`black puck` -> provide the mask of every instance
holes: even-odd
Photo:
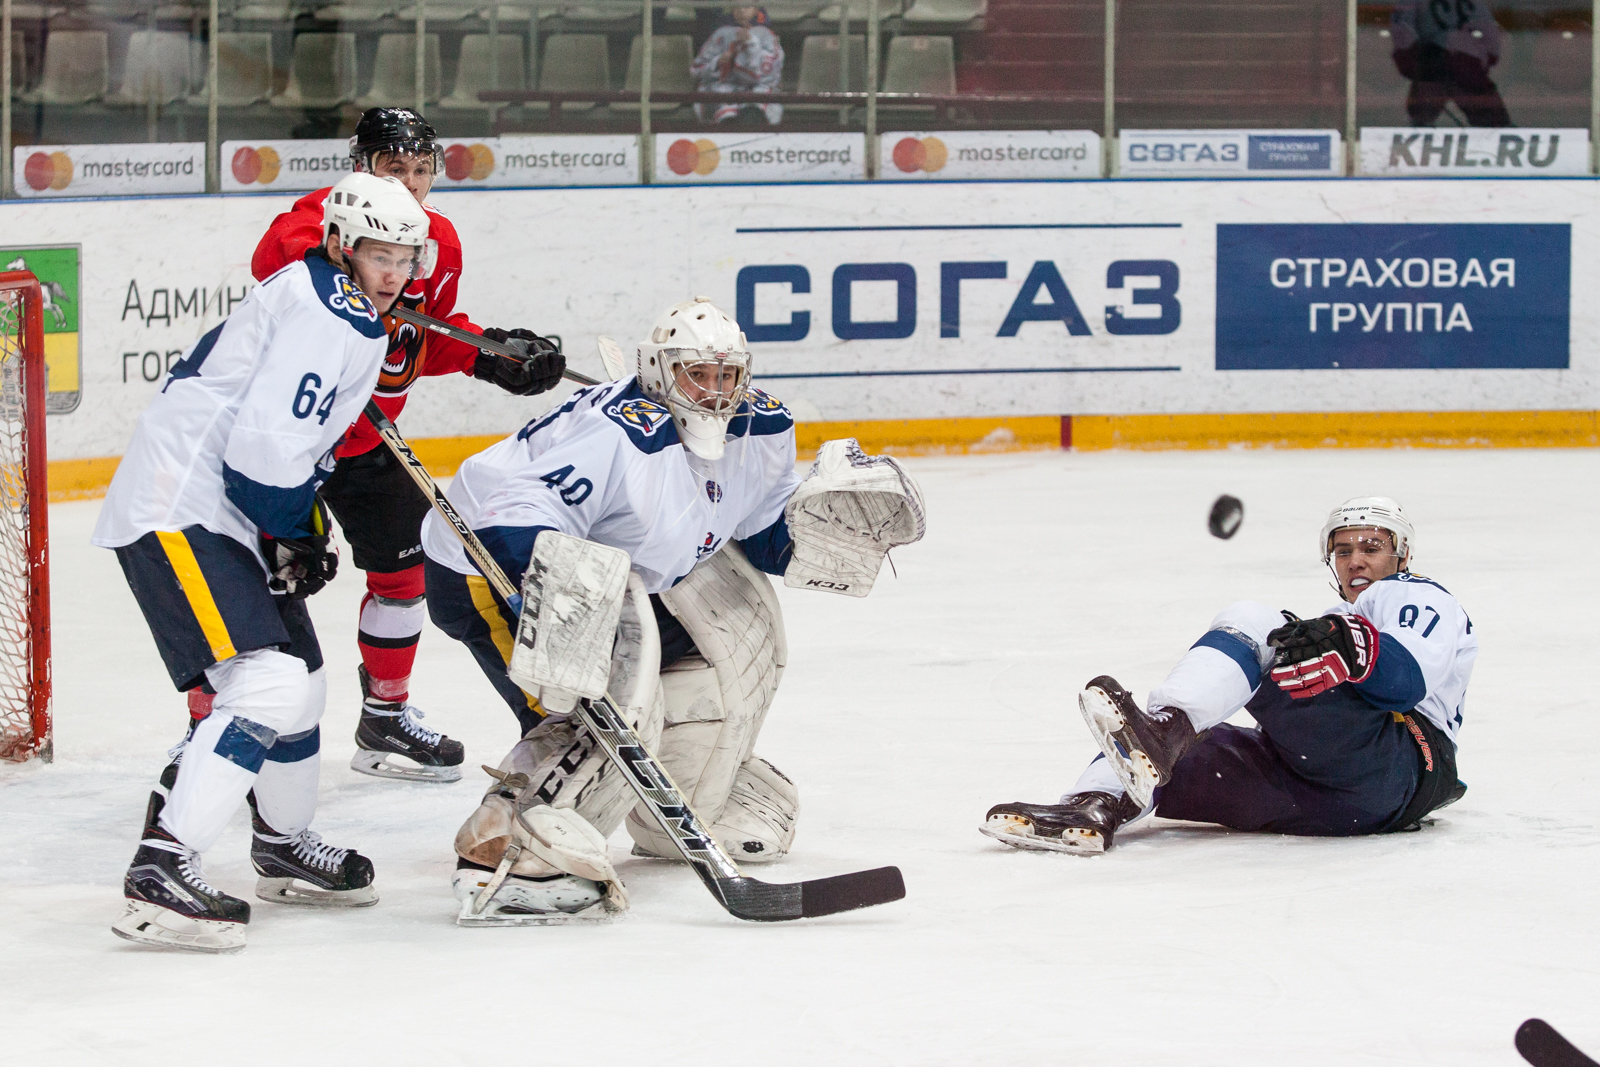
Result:
[[[1228,539],[1235,535],[1242,524],[1243,512],[1243,504],[1238,498],[1226,494],[1218,497],[1211,508],[1208,520],[1208,529],[1213,536],[1222,539]]]

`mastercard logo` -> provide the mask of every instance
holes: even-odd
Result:
[[[948,152],[943,141],[936,137],[918,138],[905,137],[894,146],[892,156],[893,162],[897,169],[907,174],[919,172],[933,173],[942,169],[947,164]]]
[[[280,175],[281,161],[276,150],[270,147],[253,148],[246,146],[236,150],[231,161],[231,171],[236,181],[243,185],[258,183],[265,185],[270,184]]]
[[[456,181],[472,180],[483,181],[494,171],[496,161],[492,150],[481,142],[469,145],[457,144],[449,146],[444,152],[445,175],[449,180]]]
[[[70,156],[64,152],[57,151],[52,153],[36,152],[30,155],[24,166],[24,178],[27,185],[35,191],[62,190],[71,183],[73,176],[73,166]]]
[[[679,139],[669,147],[666,158],[669,169],[681,176],[686,176],[692,173],[705,176],[713,172],[720,163],[720,152],[715,143],[704,138],[694,141]]]

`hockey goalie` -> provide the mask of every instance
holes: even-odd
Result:
[[[754,750],[787,660],[782,614],[768,575],[782,575],[787,586],[865,597],[889,549],[918,540],[926,527],[920,491],[893,458],[866,456],[852,439],[827,442],[804,480],[797,474],[793,419],[780,402],[751,385],[751,357],[737,322],[702,296],[667,309],[638,348],[635,374],[577,391],[565,404],[464,463],[450,492],[457,509],[522,594],[508,603],[477,572],[450,527],[430,514],[423,531],[427,600],[432,622],[465,644],[518,719],[524,736],[501,763],[481,804],[457,833],[455,887],[463,925],[534,925],[610,918],[627,907],[627,894],[608,856],[606,840],[625,820],[636,854],[677,859],[676,849],[646,811],[634,810],[632,790],[573,713],[578,701],[608,693],[730,855],[747,864],[786,855],[793,839],[800,800],[795,784]]]

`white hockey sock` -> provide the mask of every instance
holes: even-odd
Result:
[[[415,637],[421,634],[427,611],[424,599],[400,600],[377,596],[369,593],[364,600],[359,616],[359,629],[361,634],[380,639],[395,640]]]
[[[1151,690],[1146,708],[1180,708],[1188,714],[1197,732],[1219,725],[1245,705],[1259,684],[1262,671],[1272,658],[1272,650],[1266,643],[1267,634],[1282,623],[1282,614],[1256,602],[1237,602],[1220,612],[1200,640],[1188,651],[1160,685]]]
[[[1070,791],[1060,799],[1064,802],[1073,795],[1094,791],[1102,792],[1119,797],[1124,796],[1126,791],[1109,763],[1103,755],[1097,755],[1086,768]],[[1127,821],[1130,823],[1149,814],[1155,806],[1154,802],[1141,811],[1138,815]]]
[[[183,754],[177,777],[159,819],[160,825],[185,846],[204,853],[215,843],[252,787],[274,736],[271,731],[254,722],[238,719],[224,711],[215,710],[196,729]]]
[[[257,778],[254,788],[258,812],[263,820],[280,834],[292,836],[308,828],[315,814],[320,766],[320,729],[315,727],[307,733],[279,738],[268,753]]]

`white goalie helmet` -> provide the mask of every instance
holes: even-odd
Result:
[[[1369,527],[1387,530],[1392,534],[1401,570],[1408,569],[1415,541],[1415,533],[1400,504],[1390,497],[1358,497],[1346,501],[1331,512],[1322,530],[1320,541],[1320,549],[1323,562],[1328,564],[1332,554],[1332,535],[1339,530],[1354,527]]]
[[[398,179],[357,172],[343,178],[333,187],[324,203],[323,240],[327,238],[331,227],[338,227],[342,248],[353,251],[363,239],[417,248],[418,263],[411,277],[424,278],[430,275],[436,244],[428,239],[430,221],[425,211],[412,194]]]
[[[638,344],[637,376],[644,394],[668,407],[684,446],[701,458],[715,460],[723,456],[729,423],[744,399],[750,382],[751,360],[744,335],[736,321],[702,295],[673,306],[660,315],[648,338]]]

